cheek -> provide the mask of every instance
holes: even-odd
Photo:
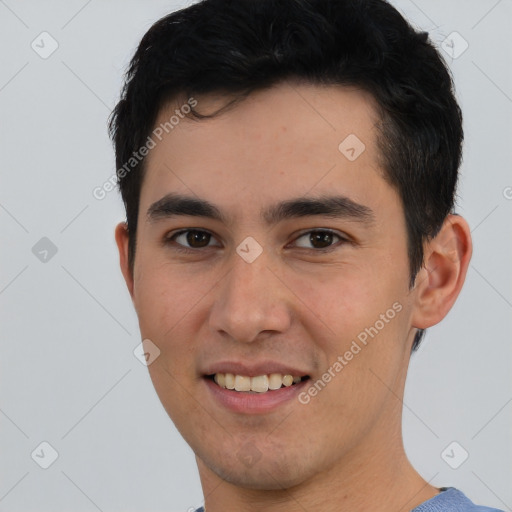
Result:
[[[154,386],[162,404],[173,421],[180,423],[180,417],[184,414],[183,407],[186,403],[189,413],[194,404],[190,402],[189,388],[191,383],[195,378],[195,343],[197,336],[193,334],[201,323],[202,302],[212,287],[206,279],[195,279],[185,274],[178,267],[167,262],[157,263],[155,258],[144,255],[139,261],[138,279],[134,288],[134,302],[138,317],[140,330],[142,339],[150,339],[160,350],[159,356],[147,367]]]
[[[350,411],[360,410],[360,404],[372,402],[375,406],[366,408],[373,411],[389,392],[384,382],[392,386],[398,374],[402,372],[408,328],[409,309],[405,274],[400,278],[382,267],[377,268],[375,264],[333,270],[327,279],[308,279],[288,276],[295,294],[303,300],[306,307],[302,308],[301,321],[322,353],[322,362],[327,366],[319,371],[331,371],[336,377],[325,376],[333,383],[328,385],[332,393],[319,393],[345,416]],[[358,413],[349,417],[358,417]]]
[[[376,323],[380,326],[380,315],[385,314],[385,320],[393,320],[396,316],[396,305],[394,310],[393,305],[400,300],[406,290],[402,282],[383,268],[377,268],[377,264],[364,263],[358,264],[348,264],[325,269],[314,274],[308,274],[300,272],[289,272],[282,277],[294,294],[304,306],[304,317],[301,316],[301,321],[306,322],[309,316],[312,329],[318,330],[319,323],[330,343],[337,339],[341,350],[345,343]]]
[[[193,270],[183,271],[183,267],[167,262],[158,262],[148,254],[141,254],[135,273],[134,298],[134,303],[139,319],[142,336],[160,338],[161,343],[166,344],[173,338],[172,334],[175,329],[197,310],[202,300],[207,296],[213,285],[213,280],[204,276],[195,276]]]

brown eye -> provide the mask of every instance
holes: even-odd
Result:
[[[211,235],[208,233],[200,231],[188,231],[186,237],[187,243],[192,247],[197,248],[204,247],[208,245],[211,238]]]
[[[310,234],[310,241],[313,247],[318,248],[324,248],[332,245],[334,237],[332,233],[328,232],[314,232]]]
[[[209,232],[200,230],[184,230],[170,237],[170,240],[186,248],[193,249],[199,249],[218,244],[211,244],[213,236]]]
[[[304,234],[297,238],[295,245],[302,248],[315,249],[324,249],[330,247],[339,241],[343,241],[342,237],[333,232],[326,230],[315,230]]]

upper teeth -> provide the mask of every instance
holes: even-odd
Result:
[[[265,392],[269,390],[276,390],[282,387],[282,385],[287,387],[293,384],[301,381],[301,377],[288,374],[284,375],[278,373],[274,373],[267,375],[263,375],[252,377],[240,375],[236,375],[229,373],[217,373],[213,376],[215,381],[220,387],[238,391],[244,391]]]

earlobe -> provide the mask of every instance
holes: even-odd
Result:
[[[438,234],[425,245],[424,264],[416,278],[415,287],[415,303],[412,318],[412,326],[421,329],[429,328],[441,321],[447,314],[455,302],[463,286],[472,253],[472,244],[469,226],[463,218],[457,215],[449,215],[445,220]]]
[[[133,301],[133,276],[130,268],[128,255],[129,253],[129,235],[126,222],[121,222],[116,226],[115,233],[115,238],[119,253],[120,268]]]

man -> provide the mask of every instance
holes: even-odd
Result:
[[[471,255],[470,229],[463,218],[452,213],[463,136],[460,110],[454,97],[451,76],[425,33],[415,32],[392,6],[381,0],[239,0],[235,2],[206,0],[161,19],[145,35],[130,65],[123,93],[111,120],[119,182],[128,220],[115,228],[121,268],[137,312],[151,379],[164,408],[196,455],[207,512],[236,511],[438,511],[483,511],[456,488],[434,488],[415,471],[405,455],[401,430],[402,399],[410,355],[417,348],[425,329],[444,319],[462,288]]]

